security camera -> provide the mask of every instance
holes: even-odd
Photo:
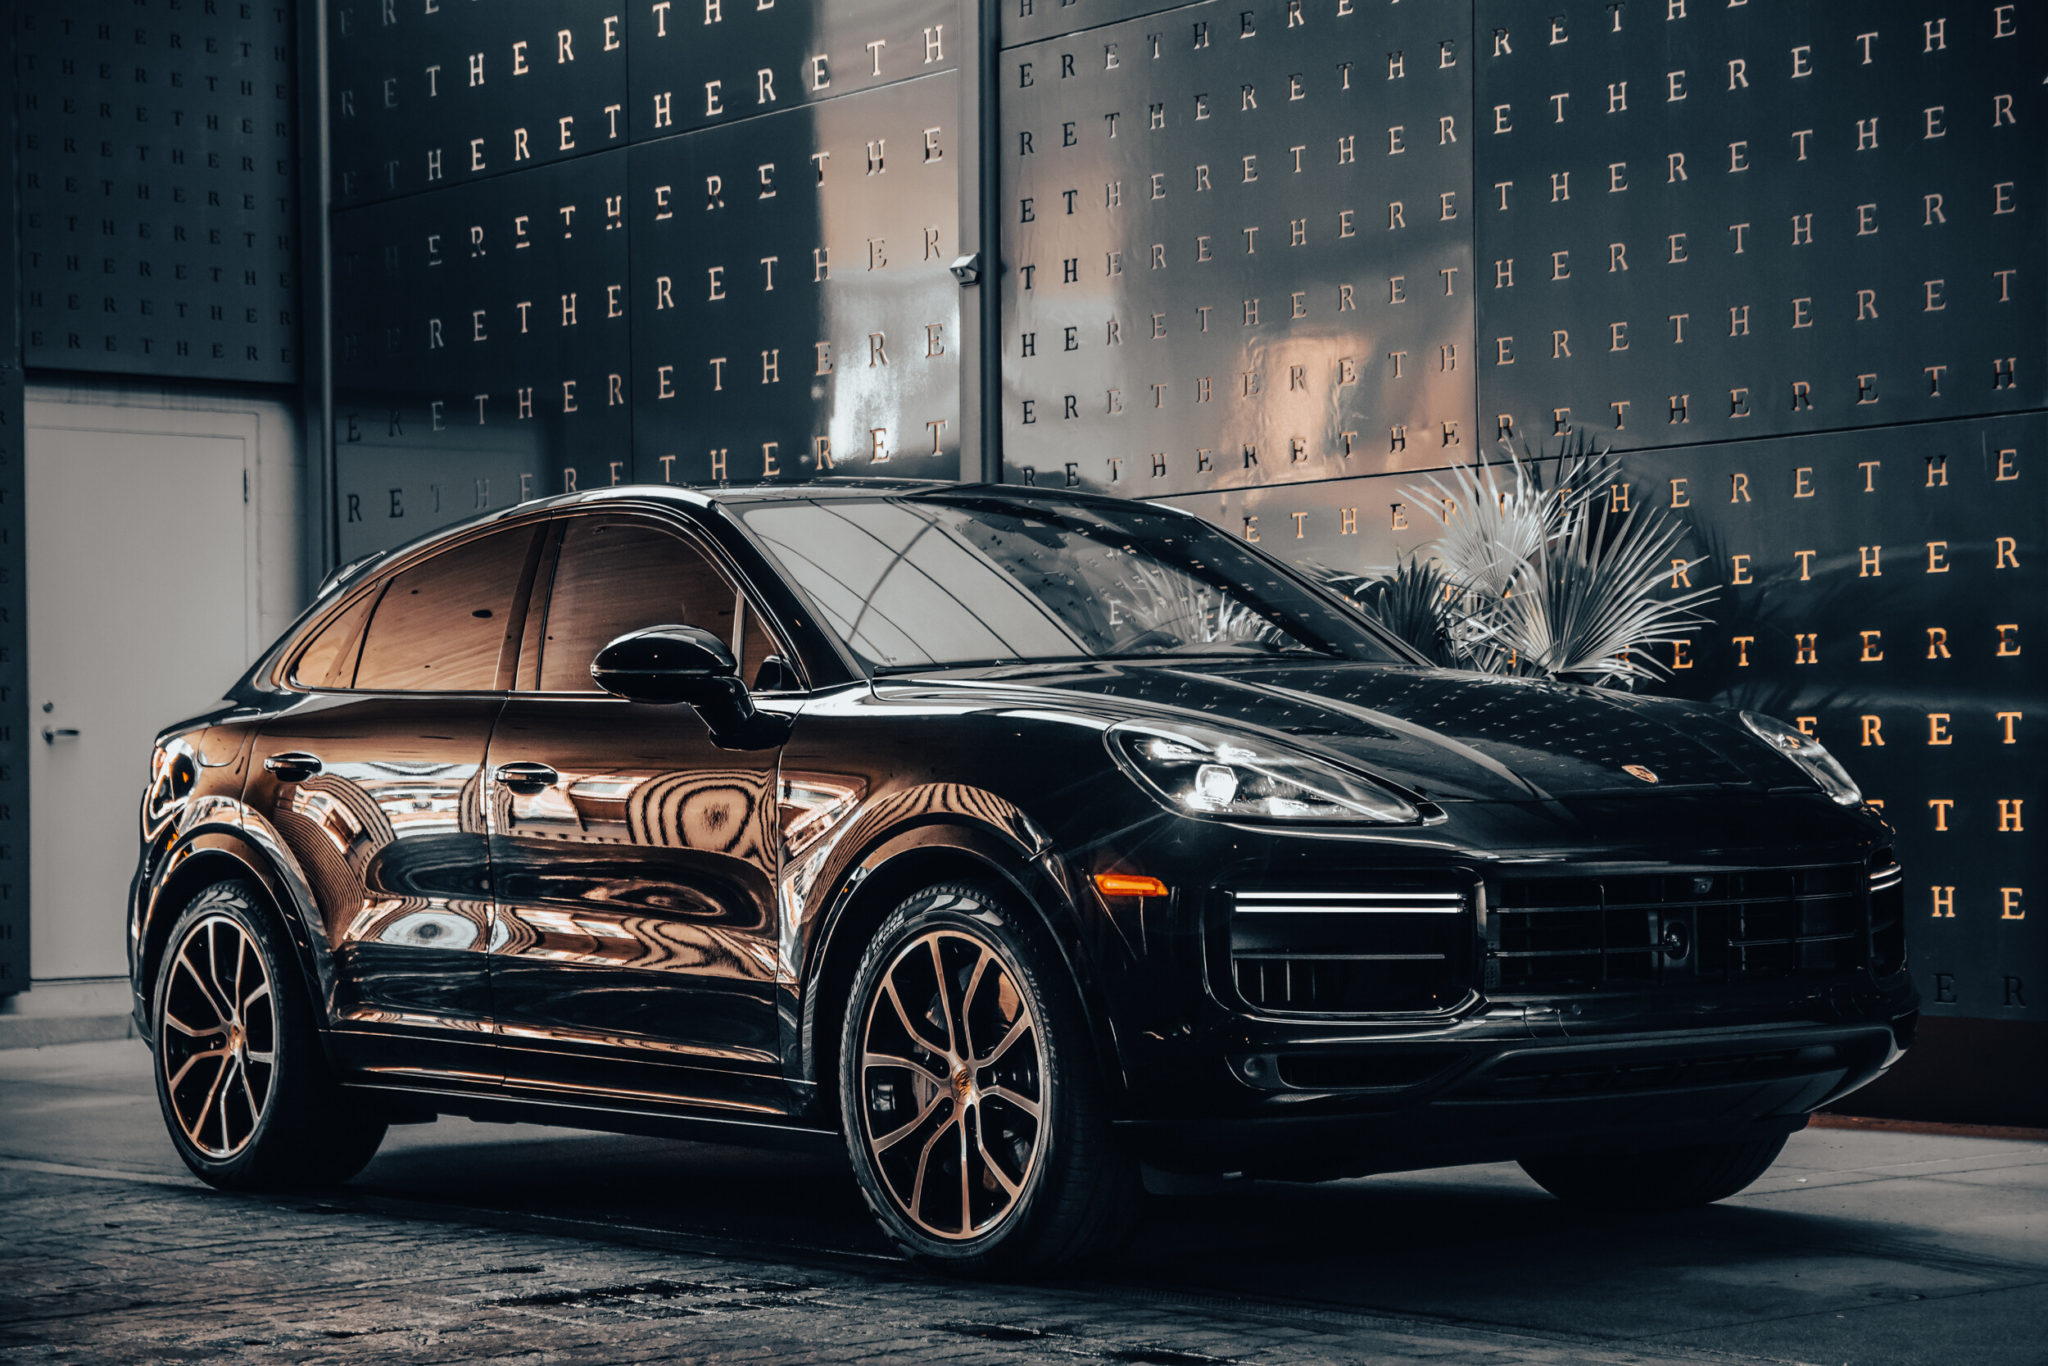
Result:
[[[981,259],[979,253],[959,257],[951,263],[949,270],[958,283],[963,287],[976,285],[979,281],[981,273]]]

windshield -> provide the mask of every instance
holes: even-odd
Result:
[[[1363,622],[1199,519],[1137,505],[982,497],[963,492],[888,499],[789,501],[739,507],[738,516],[870,671],[891,672],[930,666],[1108,659],[1292,656],[1409,663]]]

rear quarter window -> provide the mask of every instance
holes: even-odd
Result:
[[[525,525],[454,546],[394,575],[378,600],[364,636],[353,686],[360,691],[487,691],[497,689],[510,626],[537,528]]]

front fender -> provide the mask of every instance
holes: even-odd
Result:
[[[1086,914],[1089,898],[1042,829],[1010,801],[986,790],[948,783],[898,789],[871,803],[811,849],[801,851],[786,863],[782,899],[784,963],[789,976],[785,1018],[785,1057],[795,1078],[810,1087],[821,1083],[820,1011],[843,1005],[840,994],[876,925],[898,901],[928,881],[960,876],[971,869],[995,878],[1039,916],[1074,985],[1104,1077],[1121,1084],[1120,1053],[1099,980],[1107,923]]]

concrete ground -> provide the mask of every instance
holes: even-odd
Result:
[[[320,1198],[223,1196],[187,1175],[162,1134],[142,1043],[129,1040],[0,1052],[0,1360],[9,1361],[938,1361],[1273,1362],[1907,1363],[2036,1366],[2048,1360],[2048,1143],[1837,1128],[1808,1130],[1749,1192],[1713,1208],[1674,1216],[1595,1217],[1559,1205],[1506,1165],[1307,1186],[1261,1183],[1217,1195],[1156,1198],[1136,1241],[1112,1274],[1026,1286],[969,1285],[931,1277],[889,1255],[863,1214],[843,1164],[812,1158],[458,1120],[398,1129],[361,1178]]]

